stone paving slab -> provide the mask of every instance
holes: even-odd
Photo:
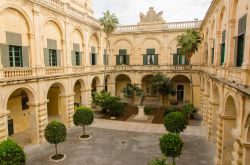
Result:
[[[108,129],[124,131],[140,132],[151,133],[158,133],[163,134],[161,133],[166,133],[166,130],[163,124],[159,124],[143,123],[118,121],[114,120],[99,119],[95,119],[93,124],[92,127],[100,128],[104,128]],[[182,135],[186,135],[199,136],[206,137],[207,135],[207,127],[205,126],[188,126],[184,132],[183,131]]]
[[[87,133],[91,133],[92,138],[88,140],[81,140],[78,138],[82,129],[78,127],[75,127],[68,130],[68,136],[66,142],[58,145],[58,151],[67,155],[67,159],[59,163],[53,163],[48,161],[48,157],[54,154],[54,145],[45,144],[30,148],[24,148],[27,155],[27,165],[56,165],[54,164],[63,165],[147,165],[149,161],[161,155],[159,147],[159,138],[163,135],[158,133],[145,133],[145,132],[155,128],[160,128],[156,125],[151,125],[143,129],[143,127],[135,124],[138,128],[137,131],[145,131],[143,132],[120,131],[100,128],[90,127],[87,128]],[[215,150],[214,147],[211,143],[207,142],[205,137],[197,136],[191,136],[181,135],[184,142],[183,154],[177,161],[177,165],[213,165],[214,163],[213,159]],[[122,124],[127,124],[118,122],[116,128],[120,128]],[[101,121],[95,121],[95,125],[101,124]],[[102,123],[107,126],[110,121],[107,121]],[[130,126],[134,125],[132,122]]]

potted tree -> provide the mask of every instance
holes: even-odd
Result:
[[[134,97],[137,96],[138,96],[138,94],[142,92],[142,91],[138,85],[136,84],[127,84],[127,85],[126,87],[122,89],[122,91],[124,95],[124,97],[128,99],[128,104],[134,104]]]
[[[64,154],[58,154],[57,147],[58,144],[65,141],[67,134],[65,125],[62,123],[57,121],[53,121],[47,125],[45,129],[45,138],[50,144],[54,144],[55,146],[55,155],[52,155],[49,159],[50,161],[57,162],[63,161],[66,157],[66,155]]]
[[[22,148],[21,147],[17,145],[17,143],[12,140],[8,139],[0,143],[0,160],[1,164],[6,165],[25,165],[25,154]]]
[[[172,157],[172,159],[173,165],[176,165],[175,160],[176,157],[180,157],[182,151],[183,145],[183,143],[179,135],[178,134],[170,133],[169,134],[163,135],[160,139],[160,148],[162,153],[167,157]]]
[[[183,113],[179,112],[172,112],[168,114],[167,114],[164,119],[164,125],[167,131],[169,131],[169,132],[178,134],[182,132],[183,132],[186,127],[188,123],[188,121],[186,117]]]
[[[86,135],[85,126],[91,125],[92,124],[94,119],[94,115],[92,110],[86,107],[82,107],[82,105],[80,108],[79,106],[73,116],[73,120],[75,125],[78,126],[82,126],[83,130],[83,134],[79,137],[82,139],[90,138],[90,135]]]

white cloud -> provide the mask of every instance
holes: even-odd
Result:
[[[182,21],[192,20],[196,18],[203,19],[208,8],[212,0],[152,0],[98,0],[93,0],[93,8],[95,17],[98,18],[102,17],[102,12],[109,10],[117,15],[120,21],[120,24],[136,24],[139,20],[139,12],[147,13],[149,7],[154,7],[157,12],[164,11],[164,18],[167,22]]]

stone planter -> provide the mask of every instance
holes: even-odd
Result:
[[[56,163],[60,162],[66,159],[67,158],[66,154],[62,154],[60,153],[57,155],[63,155],[63,157],[62,158],[57,160],[51,158],[54,156],[56,155],[53,155],[49,157],[49,161]]]
[[[144,110],[144,106],[138,106],[138,114],[133,118],[136,120],[147,120],[148,118],[148,116],[146,116]]]
[[[87,135],[89,136],[84,138],[84,137],[81,136],[83,135],[79,136],[79,139],[82,140],[88,140],[92,138],[92,136],[91,135]]]

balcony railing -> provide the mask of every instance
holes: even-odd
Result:
[[[185,22],[175,22],[160,24],[154,24],[150,25],[146,24],[130,25],[120,26],[114,31],[118,33],[121,32],[132,32],[141,31],[148,30],[146,31],[163,30],[179,30],[192,29],[196,29],[200,28],[202,21],[189,21]]]

